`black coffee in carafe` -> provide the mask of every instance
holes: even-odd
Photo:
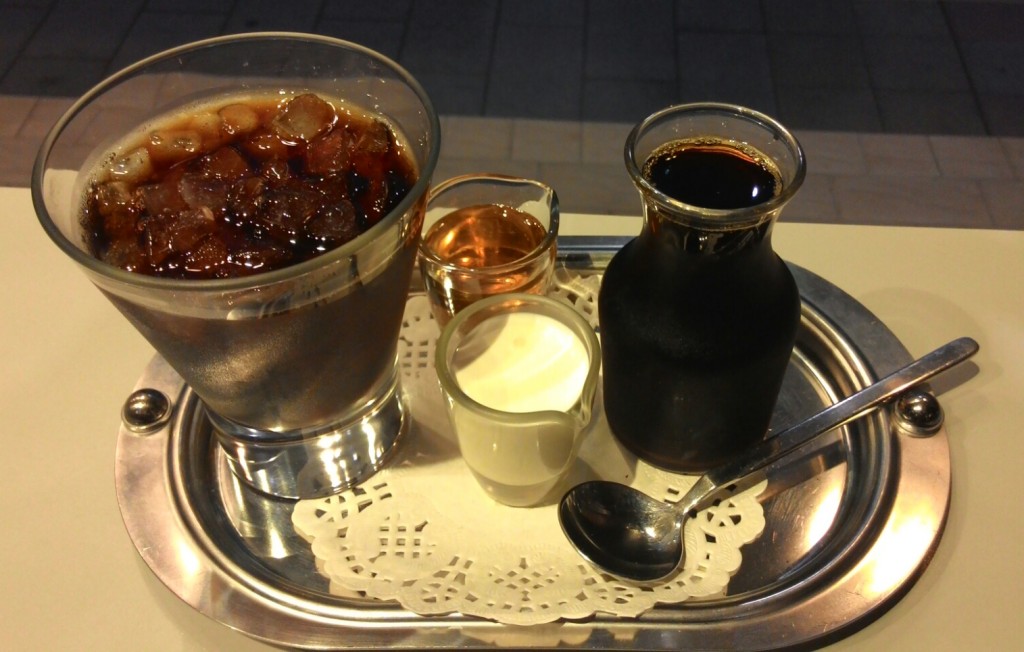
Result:
[[[627,142],[627,165],[644,202],[644,226],[640,234],[617,253],[605,271],[598,303],[603,350],[605,411],[613,433],[629,450],[656,466],[680,472],[701,472],[720,464],[765,437],[799,326],[800,298],[791,273],[771,247],[772,228],[783,205],[792,197],[804,177],[804,157],[796,140],[778,123],[756,112],[727,105],[688,105],[662,110],[636,127]]]

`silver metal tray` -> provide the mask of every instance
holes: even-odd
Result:
[[[874,620],[903,595],[928,564],[941,535],[949,506],[950,462],[945,430],[928,437],[912,437],[896,427],[890,410],[877,411],[773,465],[762,500],[767,526],[760,538],[743,548],[744,563],[730,583],[727,597],[659,607],[638,618],[595,617],[583,622],[559,622],[536,627],[509,627],[460,614],[422,618],[396,604],[331,595],[306,542],[291,529],[291,502],[271,499],[247,489],[227,471],[198,398],[158,356],[145,370],[135,389],[154,388],[172,399],[173,412],[165,425],[142,435],[122,426],[118,438],[115,475],[118,500],[129,535],[145,562],[172,592],[201,613],[257,639],[294,648],[560,647],[594,649],[718,649],[741,650],[817,646],[842,637]],[[907,351],[885,325],[840,289],[806,270],[792,266],[804,305],[797,345],[772,424],[774,432],[911,361]],[[600,274],[624,238],[562,238],[559,243],[559,263],[574,274]]]

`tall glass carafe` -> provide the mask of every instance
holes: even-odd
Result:
[[[782,125],[765,115],[735,105],[693,104],[670,107],[651,116],[632,129],[625,147],[626,167],[643,200],[643,231],[616,254],[604,273],[598,305],[603,350],[605,411],[613,433],[624,446],[648,462],[677,472],[698,473],[724,462],[766,434],[799,326],[800,298],[789,268],[772,249],[771,232],[780,212],[802,183],[806,167],[801,146]]]

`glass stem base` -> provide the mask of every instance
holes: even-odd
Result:
[[[285,432],[261,431],[228,420],[206,409],[207,414],[231,472],[243,482],[261,492],[275,497],[291,499],[306,499],[332,495],[359,483],[371,476],[384,465],[409,427],[409,409],[396,372],[378,394],[352,417],[341,422],[311,430]]]

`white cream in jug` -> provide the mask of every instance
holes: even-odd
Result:
[[[479,403],[500,411],[520,413],[545,410],[568,411],[578,400],[590,366],[589,356],[582,342],[567,326],[548,316],[525,312],[516,312],[495,316],[481,323],[468,334],[456,351],[451,366],[457,383],[468,396]]]

